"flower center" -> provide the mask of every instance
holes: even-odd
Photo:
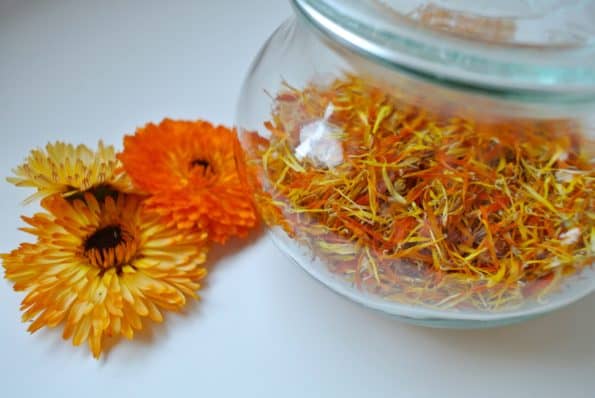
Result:
[[[84,243],[84,253],[91,264],[104,270],[110,268],[115,267],[119,269],[130,261],[135,254],[137,245],[133,237],[124,229],[118,225],[110,225],[97,230],[86,239]]]
[[[212,173],[213,171],[212,167],[209,161],[201,158],[193,159],[190,163],[190,168],[193,169],[198,168],[202,169],[202,174],[205,175],[208,173]]]
[[[72,186],[67,186],[66,200],[72,203],[76,200],[84,200],[85,193],[90,192],[100,203],[105,201],[108,196],[114,198],[117,196],[117,190],[109,185],[107,184],[100,184],[90,188],[86,190],[81,191],[77,188]]]
[[[122,243],[122,231],[120,226],[109,226],[98,230],[89,237],[87,239],[85,242],[85,251],[96,249],[103,251],[107,249],[115,248],[118,244]]]

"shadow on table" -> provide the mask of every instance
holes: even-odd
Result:
[[[561,360],[570,361],[581,358],[595,358],[595,345],[593,340],[595,335],[595,295],[592,295],[568,307],[547,315],[515,325],[479,330],[464,330],[434,329],[408,325],[407,328],[415,329],[416,335],[422,338],[445,344],[456,351],[470,351],[479,353],[493,359],[518,357],[530,353],[533,360],[557,358]]]

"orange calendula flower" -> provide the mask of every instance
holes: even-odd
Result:
[[[255,225],[257,220],[251,196],[244,180],[237,171],[236,154],[239,148],[237,138],[234,132],[223,126],[215,126],[205,121],[177,121],[165,119],[159,125],[149,124],[137,130],[135,135],[124,137],[124,151],[118,156],[127,172],[138,187],[152,196],[146,200],[145,206],[181,229],[197,227],[207,229],[209,234],[209,238],[222,244],[231,236],[245,236],[250,228]]]
[[[96,152],[84,145],[76,146],[60,142],[46,144],[45,150],[39,149],[32,150],[24,163],[13,170],[15,176],[7,178],[7,181],[17,186],[37,188],[37,192],[29,197],[25,202],[31,202],[36,199],[48,197],[55,194],[60,194],[65,197],[69,197],[82,194],[83,192],[92,191],[99,196],[115,191],[126,192],[133,192],[133,187],[128,177],[124,174],[113,146],[106,146],[100,141]]]
[[[187,296],[197,298],[196,292],[207,272],[203,266],[207,253],[205,232],[190,231],[184,234],[160,222],[157,216],[144,212],[139,196],[122,194],[106,196],[104,201],[98,201],[91,193],[84,193],[82,199],[68,200],[58,195],[45,199],[41,205],[48,211],[23,219],[31,226],[22,229],[38,237],[36,243],[24,243],[11,253],[1,255],[6,278],[14,282],[14,290],[28,292],[22,303],[23,321],[32,321],[28,329],[31,333],[45,326],[52,328],[64,323],[63,338],[73,338],[73,344],[78,346],[87,340],[94,357],[101,355],[103,338],[122,336],[132,339],[135,330],[142,330],[144,317],[160,323],[163,319],[161,310],[179,311],[185,304]]]

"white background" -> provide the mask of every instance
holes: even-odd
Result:
[[[214,250],[210,258],[212,269],[201,303],[190,306],[184,315],[169,315],[166,322],[135,340],[115,345],[99,362],[93,359],[86,347],[76,348],[61,340],[60,330],[45,330],[30,336],[19,320],[19,304],[24,294],[14,293],[8,281],[0,281],[0,396],[7,397],[240,397],[595,397],[595,296],[549,316],[520,325],[484,331],[435,330],[406,325],[342,299],[315,282],[277,250],[267,238],[257,233],[246,243],[227,246],[228,251]],[[119,146],[123,134],[133,132],[136,126],[168,116],[176,118],[204,118],[231,126],[240,85],[249,63],[269,34],[292,11],[285,0],[89,1],[64,1],[0,0],[0,174],[5,175],[25,157],[30,148],[58,139],[94,145],[99,138]],[[11,251],[27,236],[15,230],[21,225],[19,214],[32,214],[37,208],[18,204],[30,193],[0,182],[0,252]]]

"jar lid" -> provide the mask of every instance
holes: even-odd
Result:
[[[293,0],[295,8],[318,29],[333,39],[367,56],[375,58],[412,73],[449,83],[494,91],[515,92],[519,91],[558,94],[584,95],[592,99],[595,93],[595,0],[433,0]]]

